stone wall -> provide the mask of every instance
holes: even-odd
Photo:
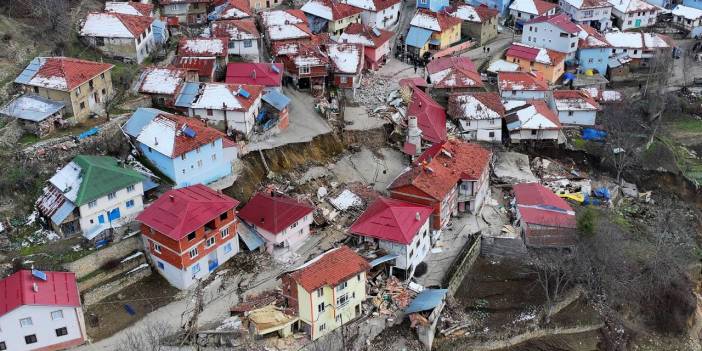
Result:
[[[452,271],[447,274],[444,286],[448,289],[448,296],[453,296],[463,280],[466,274],[471,268],[480,252],[481,244],[481,235],[479,234],[474,236],[466,244],[454,263]]]
[[[112,260],[122,258],[138,250],[143,249],[143,245],[141,240],[141,236],[138,234],[111,244],[75,261],[67,263],[63,265],[65,269],[75,273],[78,280],[93,272],[101,267],[106,263]]]
[[[88,291],[81,293],[83,305],[88,306],[96,303],[126,288],[152,274],[151,267],[147,265],[146,266],[133,272],[124,274],[110,281]]]
[[[134,258],[121,263],[116,267],[107,271],[100,271],[99,273],[90,275],[87,279],[82,280],[78,282],[78,287],[79,291],[83,291],[88,290],[119,275],[134,269],[140,265],[147,262],[145,255],[142,254]]]
[[[362,146],[372,148],[386,146],[387,138],[385,129],[382,127],[366,130],[343,130],[343,139],[345,144]]]

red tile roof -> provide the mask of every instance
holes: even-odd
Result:
[[[203,77],[212,77],[216,67],[216,57],[184,57],[176,56],[173,63],[175,67],[182,69],[193,70],[198,71],[198,76]]]
[[[270,193],[259,192],[252,197],[239,213],[239,217],[249,223],[274,234],[280,233],[291,225],[304,217],[314,211],[314,207],[310,205],[279,193],[270,194]]]
[[[255,21],[252,19],[249,18],[245,19],[220,20],[212,22],[212,35],[216,37],[228,37],[235,40],[240,39],[232,36],[232,32],[242,32],[247,33],[255,37],[259,37],[260,35],[257,29]]]
[[[376,29],[380,34],[379,36],[375,35],[372,27],[359,23],[352,23],[344,29],[344,34],[354,34],[363,36],[375,44],[371,47],[377,48],[381,46],[392,38],[394,34],[394,32],[389,31],[381,29]]]
[[[415,15],[422,14],[431,17],[436,18],[439,27],[442,32],[453,27],[462,23],[462,20],[459,18],[451,16],[446,13],[442,12],[434,12],[427,9],[418,9]]]
[[[112,69],[115,65],[65,57],[48,57],[33,77],[43,77],[47,78],[54,77],[60,77],[65,79],[69,91],[85,83],[91,79],[108,70]]]
[[[459,180],[478,180],[489,165],[492,153],[488,150],[476,144],[455,140],[451,140],[441,143],[437,143],[428,149],[413,163],[412,168],[401,175],[387,188],[391,191],[400,187],[413,186],[438,201],[442,200],[456,185]]]
[[[401,0],[373,0],[374,5],[375,9],[376,12],[381,11],[401,2]],[[402,9],[399,10],[402,11]]]
[[[580,36],[578,47],[579,49],[588,48],[611,48],[612,46],[607,40],[605,36],[600,32],[596,29],[588,25],[584,24],[577,25],[585,32],[589,35],[584,38]]]
[[[449,68],[458,67],[464,68],[468,70],[476,70],[475,66],[471,59],[466,57],[459,57],[446,56],[438,58],[432,60],[427,64],[426,69],[429,74],[433,74],[444,70]]]
[[[226,13],[228,9],[236,9],[249,15],[250,17],[253,13],[249,1],[245,0],[229,0],[225,2],[227,3],[226,7],[222,10],[222,14]]]
[[[506,112],[500,95],[496,92],[477,92],[467,94],[463,93],[453,94],[449,96],[448,105],[448,114],[454,118],[471,118],[471,116],[466,116],[458,101],[460,96],[471,96],[487,107],[489,109],[497,113],[501,116],[504,116]]]
[[[531,105],[535,108],[538,113],[545,117],[556,125],[556,129],[560,129],[561,125],[560,121],[557,115],[547,104],[544,100],[530,100],[526,102]],[[542,129],[547,129],[546,127]]]
[[[536,8],[539,15],[543,15],[552,9],[559,7],[557,3],[552,3],[547,1],[541,0],[532,0]]]
[[[80,307],[80,301],[75,274],[71,272],[44,272],[47,277],[46,281],[36,278],[32,275],[31,270],[20,270],[1,280],[0,281],[0,317],[19,307],[27,305],[56,306],[63,306]],[[33,289],[35,283],[37,287],[36,291]]]
[[[210,3],[214,1],[212,0],[159,0],[158,2],[160,6],[173,4],[192,3]]]
[[[227,55],[228,47],[228,39],[224,38],[190,38],[184,37],[180,39],[177,51],[178,55],[183,56],[216,56],[218,57]]]
[[[521,183],[513,186],[517,208],[520,213],[522,218],[526,223],[565,228],[576,228],[576,222],[575,215],[572,208],[566,201],[555,194],[547,188],[537,183]]]
[[[445,109],[419,88],[414,87],[412,96],[409,105],[407,115],[417,117],[418,126],[422,132],[422,138],[431,142],[440,142],[446,140],[446,116]]]
[[[354,222],[349,231],[354,234],[372,237],[407,245],[411,243],[418,231],[427,221],[434,210],[430,207],[422,206],[398,200],[383,197],[379,197],[373,204],[368,207],[358,219]]]
[[[583,90],[553,90],[553,96],[554,100],[566,100],[579,101],[581,100],[595,108],[600,109],[599,103],[587,92]]]
[[[328,251],[306,263],[304,265],[293,272],[289,273],[290,277],[310,293],[321,287],[326,286],[334,287],[343,282],[357,275],[370,269],[368,262],[347,246],[343,245],[342,246]]]
[[[538,62],[542,64],[555,65],[565,60],[566,55],[562,53],[556,51],[543,48],[534,47],[518,43],[513,43],[508,49],[506,53],[505,52],[505,57],[514,57],[526,60],[533,62],[537,62],[537,58],[543,49],[547,55],[549,59],[550,63],[546,63],[539,60]]]
[[[331,9],[332,15],[332,20],[336,21],[341,19],[361,13],[362,9],[340,2],[333,0],[311,0],[318,3],[322,6]],[[316,15],[315,13],[311,13],[312,15]]]
[[[400,88],[401,87],[406,87],[406,86],[411,88],[414,87],[418,87],[422,88],[424,87],[428,87],[428,84],[424,78],[418,77],[414,77],[410,78],[404,78],[399,81]]]
[[[204,185],[199,184],[178,189],[172,189],[162,195],[142,212],[136,219],[141,222],[159,232],[177,241],[198,229],[225,212],[235,208],[239,204],[237,200],[215,191]]]
[[[126,3],[144,16],[150,16],[153,11],[154,5],[152,4],[148,4],[142,3],[135,1],[130,1]],[[108,12],[117,12],[115,11],[109,11],[108,9]]]
[[[227,64],[226,83],[231,84],[253,84],[268,87],[281,87],[282,83],[283,65],[279,63],[259,63],[237,62]],[[276,73],[272,68],[273,65],[279,70]]]
[[[548,83],[533,72],[498,72],[498,86],[501,91],[508,91],[512,90],[523,91],[545,91],[549,90]]]
[[[609,1],[601,0],[583,0],[579,9],[597,8],[604,7],[609,7],[613,5],[608,2]]]
[[[577,25],[571,21],[570,17],[565,13],[560,13],[553,15],[546,15],[540,16],[530,20],[525,24],[530,24],[546,22],[551,24],[570,34],[576,34],[580,31]]]
[[[499,15],[499,10],[495,9],[489,7],[484,4],[480,4],[479,6],[475,7],[474,8],[480,17],[481,22],[482,22],[493,17],[495,17]]]
[[[111,13],[116,17],[117,17],[134,36],[135,38],[140,36],[149,28],[153,22],[153,18],[151,17],[132,15],[117,13]]]
[[[176,122],[175,123],[175,130],[181,130],[185,124],[197,134],[194,138],[188,137],[184,133],[176,134],[173,148],[172,155],[165,155],[174,158],[175,158],[206,144],[210,143],[217,140],[226,138],[225,134],[213,128],[206,126],[204,122],[196,118],[190,118],[178,115],[165,113],[162,113],[153,119],[162,118]]]

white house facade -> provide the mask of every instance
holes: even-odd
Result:
[[[89,239],[106,229],[120,227],[134,220],[137,215],[143,211],[143,183],[137,183],[118,190],[79,206],[80,218],[80,223],[84,236]]]
[[[62,344],[69,345],[71,341],[82,340],[86,337],[85,324],[81,307],[44,306],[38,305],[26,305],[15,309],[0,317],[0,343],[5,342],[5,350],[27,351],[40,349],[53,350],[63,349]]]

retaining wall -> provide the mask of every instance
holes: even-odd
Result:
[[[109,296],[114,294],[151,275],[152,273],[150,266],[144,268],[132,273],[123,274],[123,275],[111,281],[94,288],[88,291],[81,293],[83,305],[88,306],[96,303],[104,299]]]
[[[143,246],[140,235],[137,234],[109,245],[75,261],[64,264],[63,267],[67,270],[75,273],[77,278],[80,279],[100,268],[109,261],[122,258],[138,250],[142,250]]]
[[[120,264],[116,267],[107,271],[102,271],[93,275],[86,279],[78,282],[78,287],[79,291],[85,291],[97,286],[117,276],[127,272],[135,268],[144,263],[148,262],[143,254]]]

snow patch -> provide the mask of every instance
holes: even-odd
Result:
[[[234,92],[230,91],[230,86],[223,84],[206,84],[197,100],[192,103],[191,108],[196,109],[206,109],[229,110],[235,110],[243,108],[236,97]]]
[[[134,38],[134,36],[127,28],[118,17],[111,13],[90,13],[87,17],[80,33],[83,36],[105,37],[112,38]]]

